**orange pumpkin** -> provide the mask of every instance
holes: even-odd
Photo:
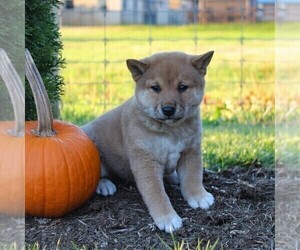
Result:
[[[25,64],[26,75],[31,87],[35,100],[37,109],[38,121],[34,121],[26,122],[25,135],[26,147],[26,169],[25,173],[26,181],[26,213],[31,215],[47,217],[58,217],[66,214],[83,204],[95,191],[100,175],[100,160],[98,152],[94,144],[80,128],[72,124],[65,122],[52,119],[52,114],[47,94],[41,78],[31,57],[30,53],[26,50],[26,66]]]
[[[15,122],[1,122],[0,125],[0,212],[8,215],[19,216],[24,215],[24,165],[25,161],[24,152],[25,147],[24,140],[24,136],[19,137],[13,135],[8,132],[13,128]]]
[[[24,94],[24,88],[18,75],[7,55],[3,49],[0,49],[0,72],[6,86],[10,95],[13,106],[15,118],[15,121],[1,121],[0,124],[0,213],[21,216],[24,212],[24,162],[25,164],[24,155],[25,146],[24,141],[24,109],[25,105]]]

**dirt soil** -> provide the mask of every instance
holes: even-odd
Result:
[[[205,243],[209,240],[214,243],[218,239],[218,249],[274,249],[275,214],[274,187],[274,171],[267,169],[253,167],[247,168],[238,167],[219,173],[204,171],[204,183],[208,191],[214,195],[216,202],[208,211],[190,208],[181,195],[178,185],[166,184],[166,190],[176,211],[183,219],[183,227],[174,233],[175,240],[180,242],[184,240],[188,242],[191,249],[195,249],[199,238]],[[50,219],[30,217],[26,217],[26,242],[30,244],[37,242],[46,249],[55,249],[58,243],[61,249],[74,249],[74,242],[77,247],[84,246],[88,249],[167,249],[165,244],[173,247],[174,241],[170,235],[160,231],[156,228],[136,187],[119,185],[117,194],[106,198],[96,195],[83,206],[65,217],[57,219]]]

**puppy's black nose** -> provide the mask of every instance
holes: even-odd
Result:
[[[175,111],[175,110],[174,106],[164,106],[162,109],[164,115],[170,117],[173,115],[174,115]]]

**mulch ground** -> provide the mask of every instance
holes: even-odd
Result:
[[[216,200],[215,204],[207,211],[191,209],[181,196],[179,186],[166,183],[166,190],[176,211],[183,219],[183,228],[175,232],[173,238],[169,234],[159,231],[155,226],[146,208],[136,187],[119,185],[117,195],[105,198],[96,195],[83,206],[65,217],[57,219],[50,219],[31,217],[26,217],[26,242],[30,244],[37,242],[46,249],[55,249],[58,243],[60,249],[74,249],[74,243],[79,247],[84,246],[88,249],[166,249],[166,244],[172,247],[175,240],[180,242],[184,240],[189,243],[190,249],[194,249],[200,238],[205,244],[209,239],[212,243],[218,240],[218,249],[274,249],[274,238],[275,230],[274,171],[267,169],[251,167],[246,169],[237,167],[220,173],[205,171],[204,176],[204,183],[208,191],[212,193]]]

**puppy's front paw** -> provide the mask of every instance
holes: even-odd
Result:
[[[106,196],[113,195],[116,191],[117,190],[115,184],[108,179],[106,178],[101,178],[99,182],[96,191],[96,193],[102,195],[102,196]]]
[[[187,198],[187,201],[190,206],[195,209],[196,208],[208,209],[214,202],[214,198],[212,194],[206,191],[199,195],[195,196],[191,196]]]
[[[172,214],[165,215],[158,218],[155,221],[156,224],[159,229],[169,233],[173,232],[181,227],[182,227],[182,220],[176,213],[172,213]]]

